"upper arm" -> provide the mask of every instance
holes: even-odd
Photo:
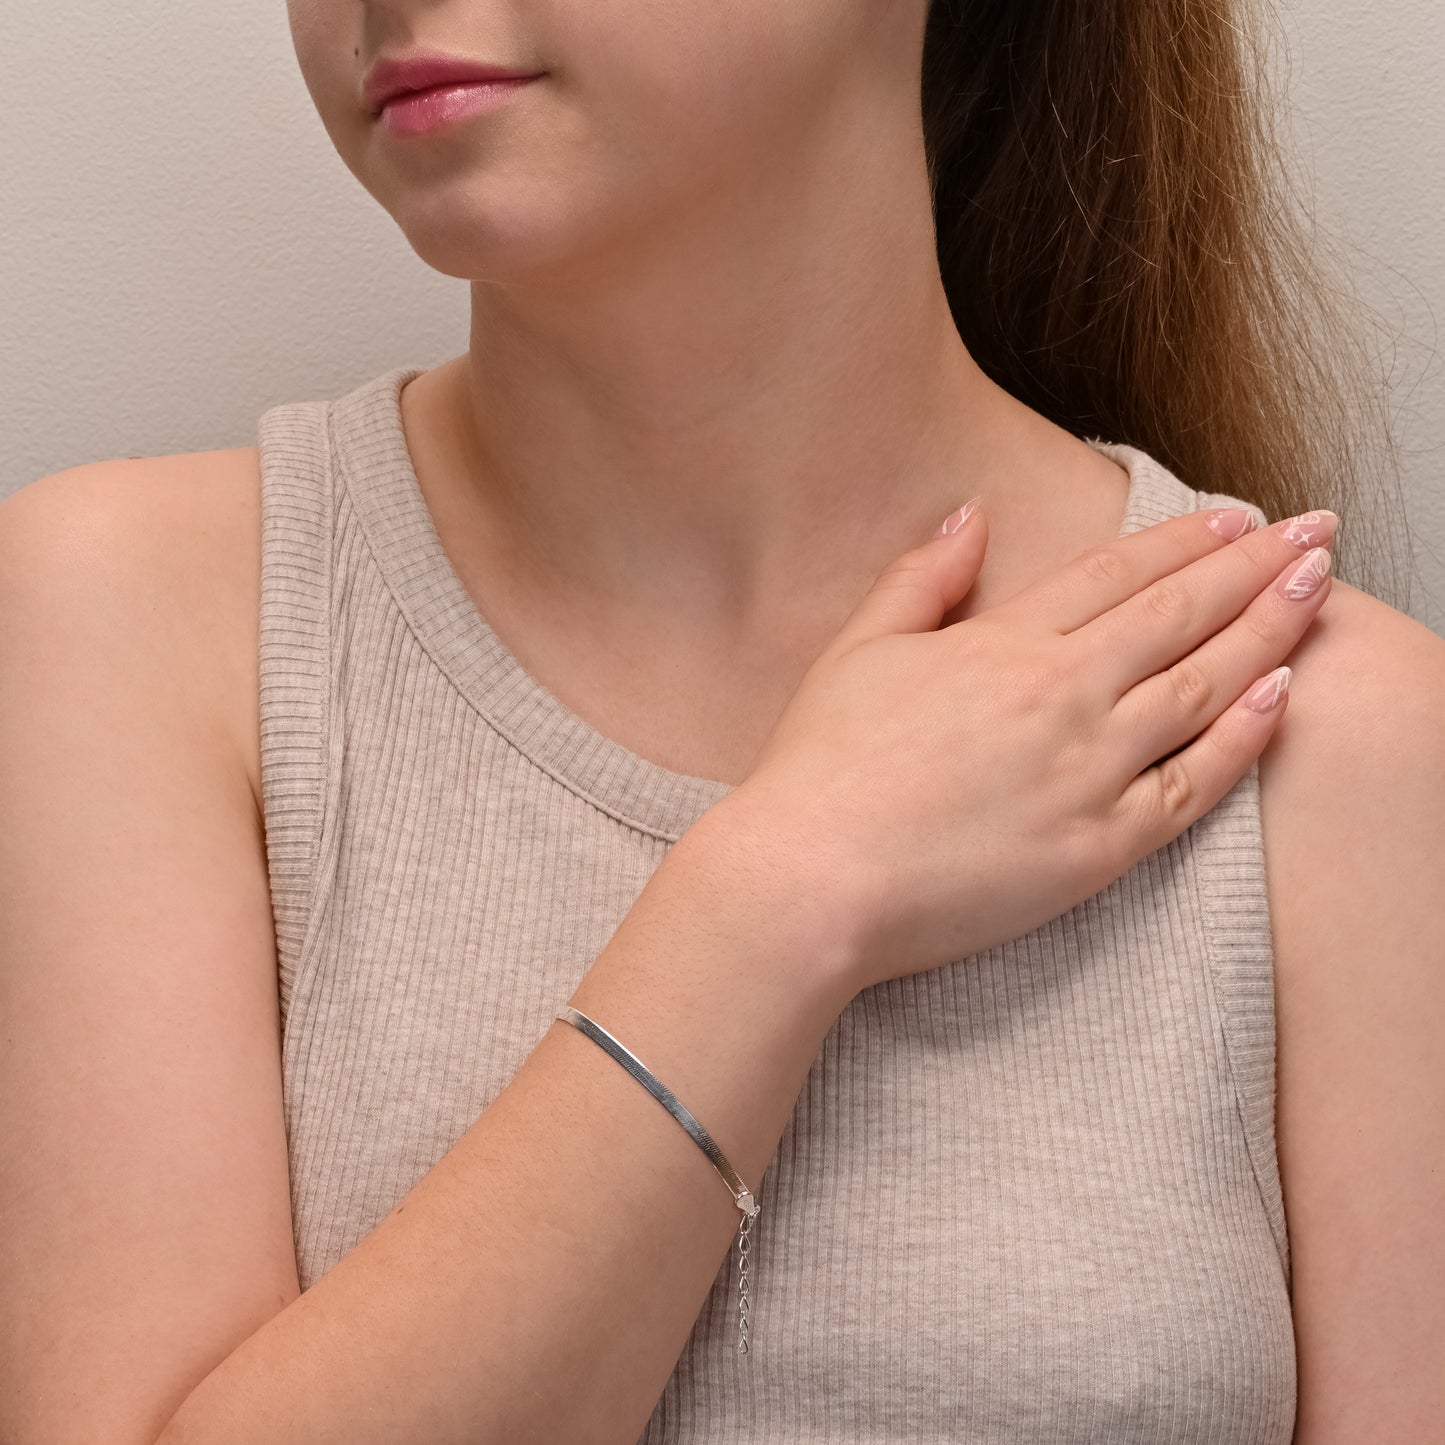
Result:
[[[1277,734],[1276,812],[1269,818],[1279,1015],[1277,1143],[1291,1248],[1300,1401],[1294,1445],[1445,1440],[1445,1014],[1445,642],[1406,616],[1337,581],[1318,619],[1319,632],[1296,662],[1297,693]]]
[[[226,547],[258,551],[257,538],[214,536],[230,516],[183,478],[186,457],[76,467],[27,486],[0,505],[0,1161],[0,1436],[10,1445],[65,1441],[152,1442],[184,1398],[217,1363],[297,1295],[281,1093],[274,937],[262,835],[250,781],[218,698],[239,674],[217,645],[249,564],[214,565]]]

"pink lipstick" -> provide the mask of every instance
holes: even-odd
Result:
[[[371,68],[363,88],[363,104],[395,135],[425,134],[468,116],[495,109],[546,72],[527,72],[435,53],[418,53],[403,57],[381,59]]]
[[[503,104],[516,92],[538,77],[524,79],[444,85],[405,94],[390,101],[382,108],[381,121],[394,135],[414,135],[434,131],[460,119],[494,109]]]

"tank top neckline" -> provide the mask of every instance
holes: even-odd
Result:
[[[380,575],[418,642],[465,700],[516,748],[568,790],[638,830],[673,842],[705,812],[734,790],[730,783],[675,771],[637,755],[568,708],[521,665],[472,600],[441,543],[411,459],[401,418],[400,393],[406,383],[429,368],[411,365],[394,367],[327,404],[330,449]],[[1149,482],[1171,478],[1156,467],[1147,453],[1127,445],[1083,438],[1128,471],[1129,483],[1120,536],[1179,510],[1149,503]]]

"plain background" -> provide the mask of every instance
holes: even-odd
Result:
[[[0,494],[79,462],[253,445],[258,415],[277,402],[331,398],[395,365],[433,365],[467,348],[468,285],[429,270],[338,159],[305,90],[291,48],[284,5],[129,8],[81,0],[60,10],[8,5],[0,15],[0,196],[0,281],[5,325],[0,347],[0,386],[11,407]],[[1445,297],[1445,12],[1430,0],[1407,0],[1383,10],[1361,0],[1311,4],[1259,0],[1273,17],[1273,64],[1290,109],[1291,160],[1321,228],[1349,249],[1361,293],[1379,315],[1377,342],[1404,453],[1403,480],[1421,575],[1411,611],[1416,618],[1445,636],[1445,366],[1439,354],[1436,313]]]

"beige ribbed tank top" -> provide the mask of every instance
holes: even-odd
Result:
[[[1274,1139],[1274,990],[1255,766],[1206,816],[1101,892],[1031,932],[966,960],[864,989],[830,1029],[763,1179],[751,1253],[752,1353],[736,1348],[736,1238],[645,1432],[647,1445],[927,1442],[1288,1445],[1297,1393],[1287,1242]],[[264,514],[260,714],[266,842],[279,954],[285,1108],[298,1269],[304,1290],[368,1234],[491,1103],[542,1037],[669,847],[730,785],[666,770],[599,733],[527,674],[479,614],[440,545],[406,448],[398,392],[422,367],[397,367],[335,399],[273,406],[259,421]],[[1140,449],[1090,440],[1131,476],[1123,535],[1178,513],[1240,500],[1190,489]]]

